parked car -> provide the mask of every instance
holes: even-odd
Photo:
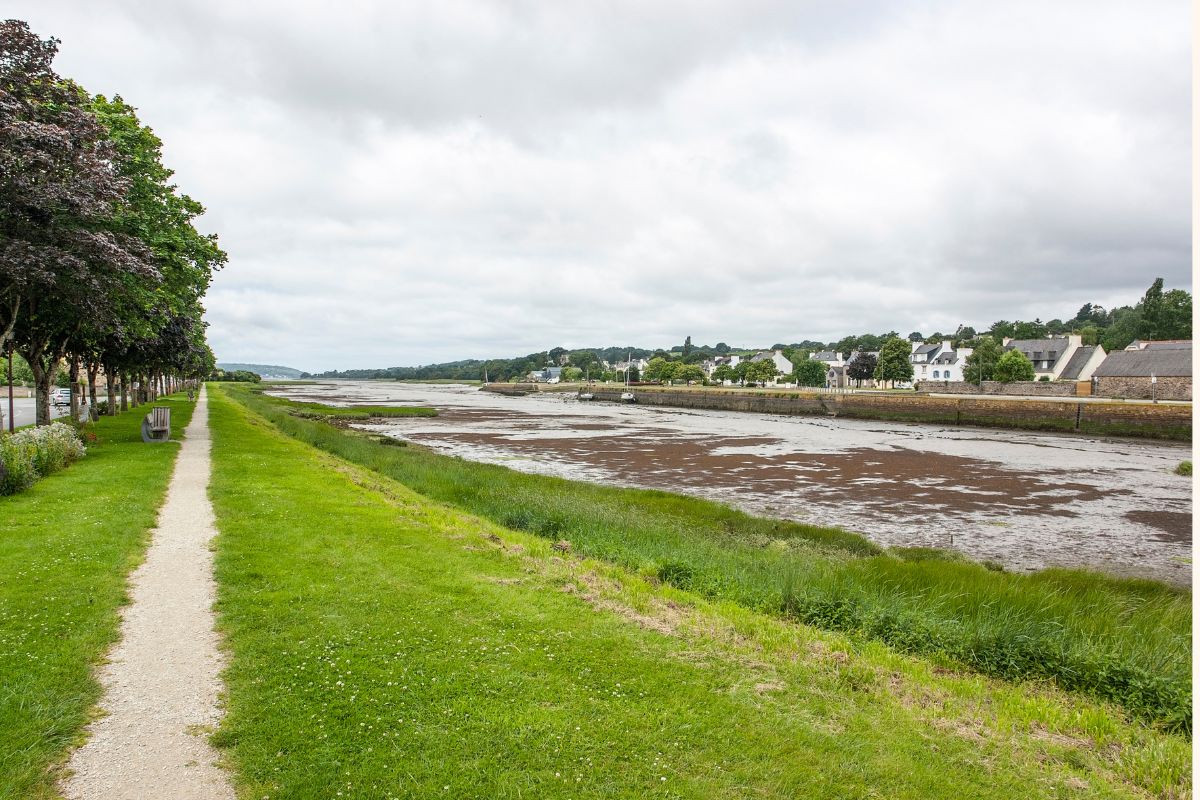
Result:
[[[51,392],[50,401],[53,406],[69,406],[71,402],[71,390],[68,388],[56,388]]]

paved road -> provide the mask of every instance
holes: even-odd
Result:
[[[31,398],[15,398],[13,402],[14,406],[15,426],[20,427],[33,424],[36,419],[35,400]],[[0,400],[0,413],[3,417],[3,430],[8,431],[8,398],[4,395]],[[57,407],[51,406],[51,412],[52,418],[69,415],[69,407]]]

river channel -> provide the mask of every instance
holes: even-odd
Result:
[[[973,559],[997,561],[1013,571],[1031,571],[1050,566],[1081,566],[1121,575],[1150,577],[1181,585],[1191,585],[1192,500],[1190,479],[1172,474],[1177,463],[1191,456],[1187,446],[1128,439],[1104,439],[978,428],[630,406],[577,400],[571,394],[548,393],[510,398],[463,385],[342,382],[288,387],[277,393],[334,404],[432,405],[440,411],[437,418],[391,419],[364,427],[446,453],[525,471],[599,483],[670,490],[720,501],[751,512],[861,532],[882,545],[953,547]]]

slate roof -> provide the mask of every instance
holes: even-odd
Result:
[[[1142,349],[1151,350],[1186,350],[1190,351],[1192,348],[1192,344],[1191,340],[1163,340],[1159,341],[1147,341],[1142,344]]]
[[[935,351],[941,347],[941,343],[928,344],[925,344],[917,347],[913,352],[914,354],[927,354]]]
[[[1117,351],[1109,354],[1094,373],[1094,377],[1148,377],[1152,374],[1165,377],[1192,377],[1192,355],[1190,346],[1186,349],[1149,349],[1130,351]]]
[[[1049,361],[1052,369],[1070,347],[1070,340],[1064,337],[1021,340],[1012,340],[1005,346],[1004,350],[1015,349],[1021,351],[1034,362]],[[1055,353],[1054,357],[1049,356],[1051,351]]]
[[[838,354],[833,351],[821,351],[816,353],[811,354],[810,357],[812,360],[825,361],[838,361]]]
[[[1064,367],[1060,377],[1061,380],[1078,380],[1083,370],[1097,349],[1097,346],[1080,346],[1076,351]]]

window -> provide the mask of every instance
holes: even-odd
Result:
[[[939,371],[934,369],[933,374],[933,378],[935,379],[939,378]]]

